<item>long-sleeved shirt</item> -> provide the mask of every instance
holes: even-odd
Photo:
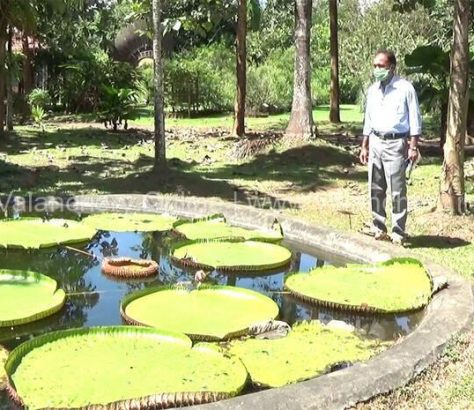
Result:
[[[371,85],[368,90],[365,115],[363,135],[368,136],[374,131],[381,133],[406,133],[412,136],[417,136],[422,134],[422,122],[418,100],[415,89],[410,82],[395,75],[384,90],[379,81]]]

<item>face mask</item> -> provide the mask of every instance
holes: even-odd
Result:
[[[378,81],[382,81],[386,80],[389,76],[390,74],[390,70],[385,68],[376,67],[373,71],[373,74],[376,80]]]

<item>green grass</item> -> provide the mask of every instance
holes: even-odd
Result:
[[[167,126],[173,127],[192,128],[230,128],[233,123],[233,114],[217,114],[217,115],[193,118],[166,118]],[[271,115],[267,117],[251,118],[247,118],[246,123],[249,128],[254,129],[284,129],[289,121],[289,113],[283,113],[285,114]],[[358,105],[341,105],[341,121],[349,123],[361,122],[363,118],[363,114]],[[147,126],[153,126],[153,110],[149,106],[140,110],[141,117],[131,122],[132,125]],[[329,122],[329,106],[320,106],[314,109],[313,114],[314,118],[317,123],[321,123]]]

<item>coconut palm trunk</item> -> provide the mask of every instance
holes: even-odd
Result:
[[[286,131],[286,135],[295,137],[310,138],[313,136],[313,131],[314,123],[312,113],[311,80],[310,44],[312,13],[312,0],[295,0],[295,56],[294,79],[293,101],[289,124]]]
[[[330,122],[335,123],[340,123],[340,96],[339,73],[339,53],[338,30],[338,0],[329,0],[330,31],[330,44],[331,66],[330,104]]]
[[[239,0],[237,22],[236,51],[236,64],[237,86],[235,105],[235,112],[233,132],[236,136],[242,137],[245,133],[245,117],[246,95],[247,71],[247,66],[246,62],[247,56],[246,40],[247,34],[247,0]]]
[[[161,173],[166,169],[166,152],[165,129],[164,100],[163,72],[162,51],[162,43],[163,35],[161,22],[162,10],[162,0],[152,0],[153,37],[154,78],[154,127],[155,149],[155,155],[154,170]]]
[[[467,113],[469,98],[469,45],[470,7],[469,0],[455,0],[453,34],[453,44],[451,60],[451,72],[447,120],[446,142],[444,146],[444,159],[440,184],[440,206],[444,209],[450,210],[453,214],[459,214],[465,211],[464,152],[464,146],[466,133]]]

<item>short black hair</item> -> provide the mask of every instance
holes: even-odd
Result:
[[[392,50],[386,49],[380,49],[376,51],[376,56],[380,54],[384,54],[387,58],[390,64],[391,65],[395,67],[396,67],[397,63],[397,60],[395,54]]]

